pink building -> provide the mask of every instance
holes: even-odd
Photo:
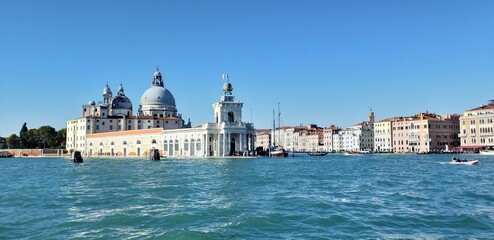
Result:
[[[460,145],[460,141],[458,137],[459,131],[459,115],[455,114],[442,116],[427,112],[425,113],[419,113],[414,116],[397,118],[392,122],[393,140],[393,148],[395,153],[408,153],[412,152],[421,153],[449,151],[455,147]]]

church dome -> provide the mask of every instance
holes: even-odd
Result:
[[[121,95],[117,95],[119,96],[114,97],[112,101],[112,109],[132,109],[132,103],[128,97]]]
[[[172,107],[176,107],[175,102],[175,100],[171,92],[163,87],[157,86],[153,86],[151,87],[145,91],[141,98],[140,104],[143,106],[148,105],[158,105],[162,107],[168,106]]]
[[[92,100],[88,102],[88,105],[95,105],[95,101]]]
[[[111,96],[112,93],[107,83],[105,87],[103,90],[103,95],[110,94]]]

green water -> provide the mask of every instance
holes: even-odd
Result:
[[[178,159],[153,162],[141,159],[87,159],[81,164],[71,163],[68,159],[54,158],[26,158],[0,159],[0,239],[238,239],[494,239],[494,157],[461,156],[480,159],[480,166],[448,165],[451,155],[380,155],[346,156],[333,154],[322,157],[303,156],[281,159],[258,158],[254,159]]]

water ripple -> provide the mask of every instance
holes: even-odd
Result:
[[[0,159],[0,190],[0,239],[115,239],[349,239],[494,239],[494,194],[493,157],[480,157],[480,166],[454,166],[446,163],[450,157],[439,155],[368,155],[356,158],[339,155],[328,155],[320,158],[302,157],[279,159],[182,159],[154,162],[132,159],[88,159],[82,164],[73,164],[65,159]]]

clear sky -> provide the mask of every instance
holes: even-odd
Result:
[[[237,99],[244,102],[244,120],[253,122],[257,128],[271,128],[272,112],[280,101],[283,125],[316,124],[323,126],[336,125],[347,127],[366,119],[371,106],[378,120],[395,116],[406,116],[427,110],[441,114],[462,113],[470,107],[476,107],[494,98],[494,1],[418,1],[356,1],[304,0],[194,1],[125,1],[85,0],[42,1],[2,0],[0,4],[0,137],[18,133],[25,121],[30,129],[49,124],[57,129],[65,127],[66,120],[78,118],[82,115],[81,106],[90,100],[101,101],[104,84],[108,83],[115,94],[121,82],[136,111],[142,94],[150,86],[154,70],[158,65],[164,77],[165,85],[174,95],[178,110],[186,120],[190,118],[194,126],[213,119],[211,103],[220,99],[222,83],[221,74],[228,73]]]

